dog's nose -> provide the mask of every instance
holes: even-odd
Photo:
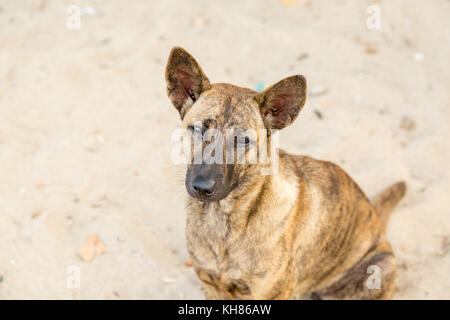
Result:
[[[209,197],[215,194],[216,190],[216,189],[215,185],[217,184],[213,180],[199,176],[193,180],[192,184],[192,188],[193,192],[202,196]]]

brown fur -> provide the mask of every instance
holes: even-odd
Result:
[[[205,294],[207,299],[284,299],[307,298],[334,299],[387,299],[393,295],[396,269],[396,261],[385,235],[385,224],[388,214],[405,193],[405,183],[398,183],[376,197],[373,205],[354,181],[338,165],[304,156],[295,156],[280,150],[278,172],[272,175],[260,175],[260,164],[224,165],[217,169],[225,179],[226,196],[218,201],[200,201],[193,197],[188,197],[186,234],[188,250],[196,273],[202,281]],[[169,58],[166,75],[169,96],[179,111],[185,128],[197,120],[209,122],[211,126],[224,130],[228,128],[281,128],[293,122],[304,104],[306,84],[302,75],[288,78],[261,93],[227,84],[217,84],[209,85],[209,81],[193,58],[181,48],[174,48],[170,57],[185,55],[181,62]],[[366,283],[369,276],[366,269],[374,264],[381,269],[381,289],[369,289]],[[172,77],[180,67],[183,63],[183,83]],[[195,78],[186,80],[184,75],[190,73]]]
[[[404,182],[400,182],[393,185],[382,192],[374,198],[373,202],[375,208],[384,224],[386,225],[390,216],[390,214],[393,209],[405,194],[406,192],[406,185]]]

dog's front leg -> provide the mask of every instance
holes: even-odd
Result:
[[[203,282],[202,283],[202,290],[204,291],[205,297],[208,300],[226,300],[230,299],[230,297],[222,291],[217,288],[216,286]]]

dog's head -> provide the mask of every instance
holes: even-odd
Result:
[[[259,164],[254,161],[256,155],[262,153],[258,148],[262,143],[270,144],[271,130],[279,130],[291,124],[296,118],[305,103],[306,97],[306,79],[300,75],[292,76],[281,81],[259,93],[252,90],[228,84],[211,84],[209,80],[193,57],[182,48],[176,47],[171,50],[166,69],[166,77],[168,96],[179,113],[182,120],[183,128],[192,132],[192,160],[188,166],[185,183],[189,195],[201,201],[221,201],[237,186],[243,178],[255,173]]]

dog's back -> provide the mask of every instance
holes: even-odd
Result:
[[[394,206],[403,196],[405,192],[405,184],[401,182],[394,185],[376,197],[374,206],[355,182],[337,165],[330,162],[317,160],[304,156],[298,156],[281,153],[281,157],[292,167],[300,181],[304,181],[306,193],[301,201],[309,204],[310,211],[303,209],[303,216],[298,223],[300,232],[296,241],[299,248],[300,256],[296,258],[302,262],[298,267],[298,289],[300,293],[311,292],[323,290],[344,276],[346,271],[351,270],[347,278],[368,278],[367,268],[356,269],[352,268],[371,253],[376,248],[381,246],[386,249],[384,253],[393,261],[393,256],[385,237],[385,224],[387,217]],[[346,292],[342,287],[340,291],[332,294],[341,297],[358,298],[354,292]],[[381,294],[375,290],[367,298],[375,293],[386,298],[390,296],[392,292],[385,292]],[[327,290],[327,296],[331,296],[331,290]],[[366,283],[360,279],[361,285]],[[362,287],[360,291],[367,291]]]

